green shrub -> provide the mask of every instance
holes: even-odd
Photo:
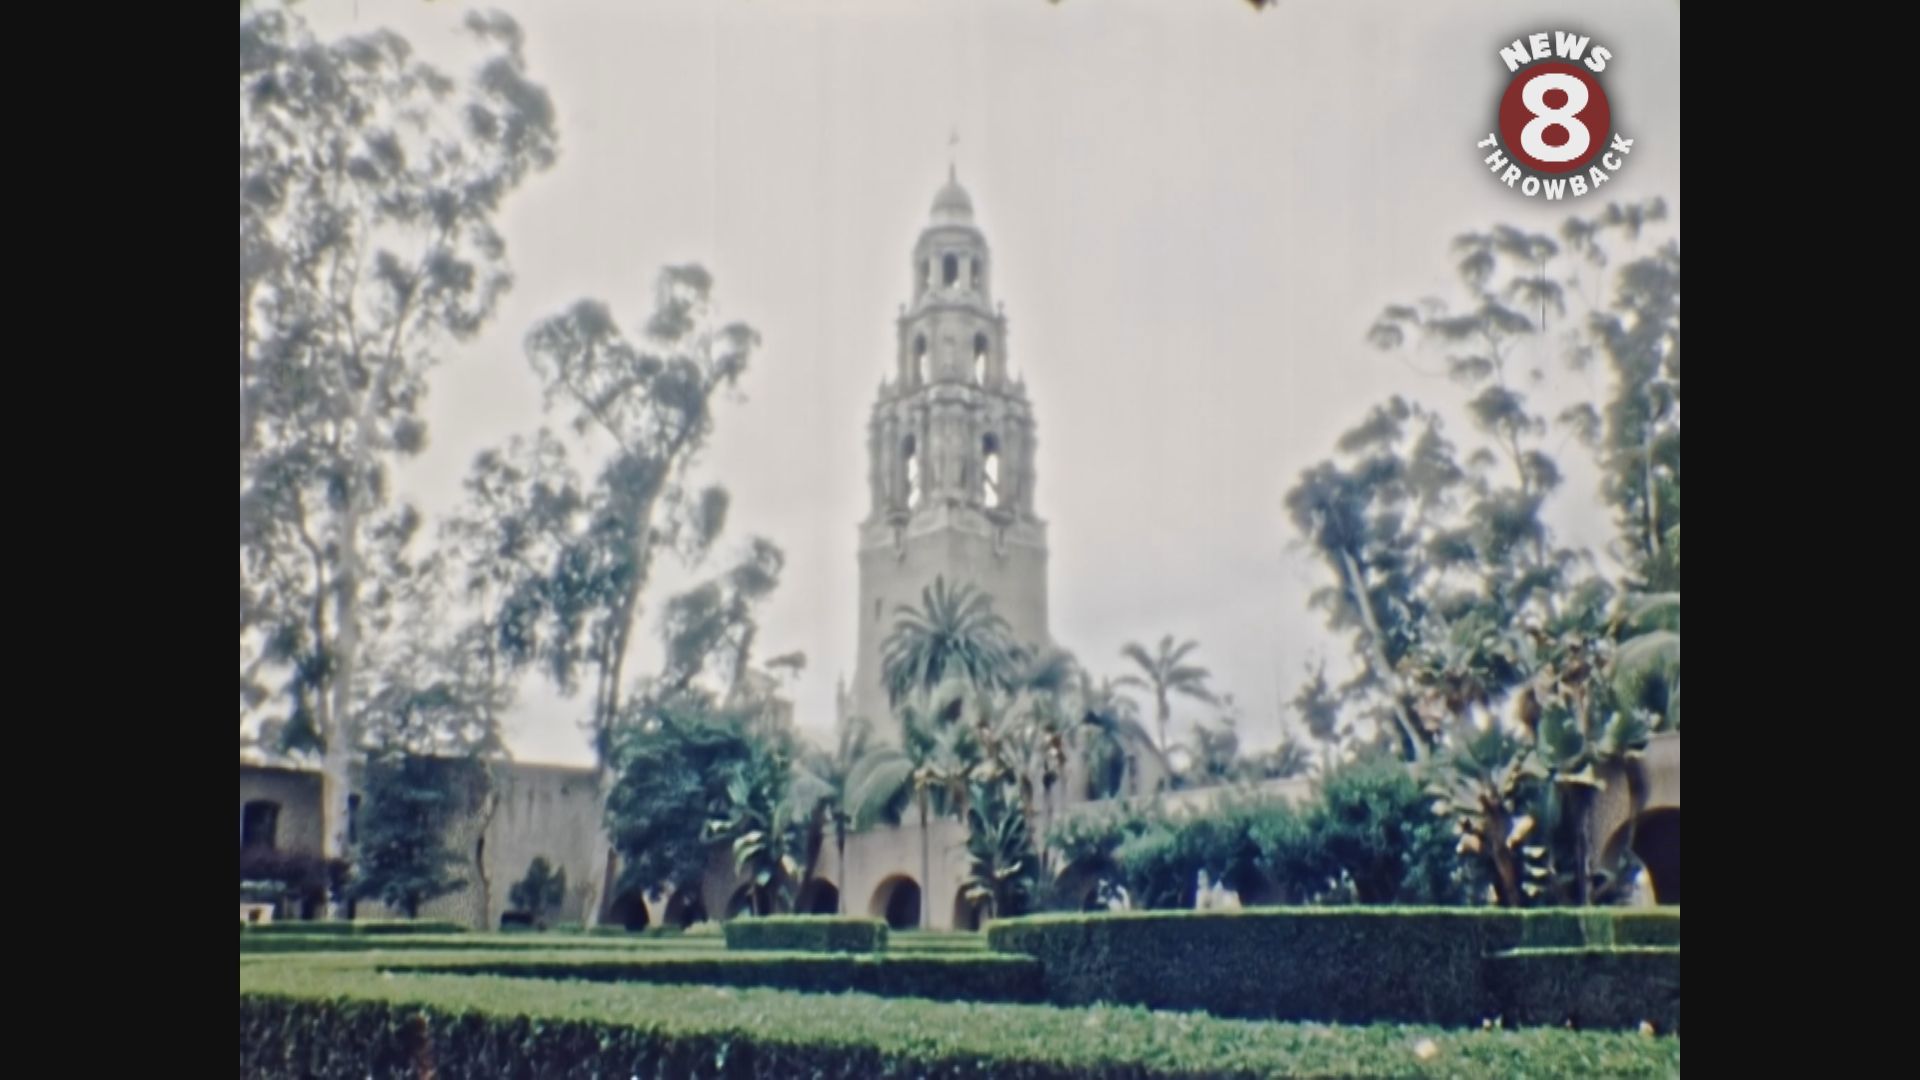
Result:
[[[1048,1000],[1065,1005],[1102,1001],[1164,1009],[1199,1009],[1222,1016],[1357,1023],[1389,1021],[1470,1025],[1497,1012],[1481,976],[1485,956],[1523,943],[1519,914],[1457,909],[1303,908],[1207,912],[1139,912],[1089,916],[1047,916],[996,923],[987,930],[992,950],[1033,955],[1041,961]]]
[[[1489,958],[1490,981],[1506,1022],[1512,1025],[1572,1025],[1578,1028],[1634,1028],[1644,1021],[1653,1023],[1659,1033],[1679,1033],[1680,951],[1677,947],[1618,947],[1610,948],[1524,949]]]
[[[884,920],[852,917],[792,915],[734,919],[721,925],[727,948],[735,950],[790,950],[812,952],[871,953],[886,948],[888,927]]]
[[[1535,1076],[1671,1077],[1679,1073],[1679,1040],[1564,1030],[1457,1032],[1386,1027],[1328,1028],[1158,1015],[1135,1009],[1058,1009],[1038,1006],[887,1000],[858,995],[802,995],[770,990],[581,983],[558,994],[550,983],[512,979],[380,976],[362,958],[274,959],[241,967],[240,1074],[262,1080],[357,1080],[377,1076],[813,1077],[826,1080],[880,1077],[973,1078],[990,1076],[1021,1080],[1149,1080],[1174,1077]]]
[[[260,924],[252,927],[250,932],[270,935],[281,934],[303,936],[336,935],[341,936],[445,934],[466,932],[468,928],[462,923],[444,920],[403,920],[314,921],[290,921]]]
[[[1451,822],[1433,812],[1433,799],[1401,762],[1364,760],[1334,769],[1317,784],[1316,799],[1303,809],[1299,832],[1292,843],[1261,843],[1263,871],[1283,888],[1289,902],[1315,902],[1338,897],[1358,904],[1466,905],[1474,902],[1456,850],[1458,835]]]
[[[1068,1005],[1104,1001],[1152,1008],[1202,1010],[1223,1016],[1350,1023],[1398,1022],[1469,1025],[1508,1011],[1488,972],[1491,955],[1516,949],[1583,949],[1593,933],[1611,938],[1616,913],[1607,911],[1351,907],[1250,909],[1236,912],[1137,912],[1106,915],[1055,915],[997,922],[988,928],[991,949],[1034,956],[1041,962],[1047,1000]]]
[[[1678,947],[1680,943],[1680,910],[1676,907],[1654,911],[1640,910],[1621,911],[1614,918],[1614,944],[1618,946],[1665,946]]]
[[[895,955],[777,955],[724,954],[712,956],[682,955],[566,957],[562,956],[481,958],[452,961],[413,961],[382,964],[382,970],[396,973],[489,975],[518,978],[755,987],[818,993],[860,992],[885,997],[910,997],[949,1001],[1038,1002],[1041,998],[1040,964],[1030,957],[985,954],[970,956]]]
[[[1088,873],[1116,878],[1125,885],[1136,909],[1191,910],[1199,872],[1239,893],[1245,904],[1331,904],[1470,905],[1474,894],[1455,849],[1458,834],[1433,809],[1433,800],[1404,765],[1394,762],[1364,761],[1339,767],[1317,784],[1315,799],[1298,808],[1283,800],[1238,795],[1205,810],[1171,816],[1092,815],[1054,831],[1071,871],[1062,877],[1077,882]],[[1080,896],[1055,895],[1054,904],[1079,906]]]

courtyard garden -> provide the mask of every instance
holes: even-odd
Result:
[[[376,925],[323,934],[296,923],[241,931],[241,1074],[264,1077],[587,1076],[1269,1077],[1502,1075],[1671,1076],[1679,1074],[1677,910],[1274,909],[1233,912],[1053,915],[998,921],[985,933],[890,933],[877,921],[818,917],[740,919],[711,934],[463,933],[447,926]]]

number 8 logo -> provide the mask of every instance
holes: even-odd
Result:
[[[1589,97],[1586,85],[1577,78],[1562,73],[1545,73],[1528,80],[1522,92],[1522,101],[1534,118],[1521,131],[1521,145],[1527,154],[1544,162],[1560,163],[1577,159],[1584,155],[1592,143],[1590,132],[1577,116],[1588,103]],[[1544,141],[1544,132],[1555,126],[1568,133],[1567,141],[1558,147]],[[1546,92],[1557,89],[1563,91],[1568,98],[1560,108],[1549,107],[1545,102]]]
[[[1587,72],[1569,63],[1551,60],[1522,71],[1509,84],[1499,108],[1498,124],[1502,140],[1520,166],[1548,175],[1563,175],[1579,168],[1598,151],[1611,128],[1611,114],[1606,94]]]

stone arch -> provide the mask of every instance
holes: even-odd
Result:
[[[918,882],[906,875],[894,875],[885,879],[877,886],[869,904],[869,914],[873,917],[885,919],[892,930],[920,929],[924,924],[922,890]]]
[[[1633,851],[1651,879],[1656,904],[1675,905],[1680,904],[1680,808],[1674,807],[1652,810],[1642,815],[1635,830]]]
[[[636,932],[647,929],[651,923],[651,918],[642,888],[630,888],[616,896],[609,908],[609,920],[624,927],[627,931]]]
[[[953,930],[976,932],[982,928],[985,921],[986,909],[985,903],[972,901],[967,896],[966,886],[962,886],[954,895],[951,926]]]
[[[1058,896],[1074,898],[1077,909],[1083,911],[1107,910],[1100,897],[1102,883],[1118,883],[1121,879],[1119,868],[1110,858],[1102,857],[1073,863],[1064,868],[1056,880],[1055,891]]]
[[[735,888],[728,900],[723,919],[728,920],[744,916],[749,917],[767,913],[756,909],[752,881],[746,881]]]
[[[685,928],[708,919],[707,911],[703,902],[693,889],[682,892],[674,892],[667,905],[663,925]]]
[[[815,877],[800,890],[795,901],[795,913],[800,914],[831,915],[840,914],[840,891],[834,883],[822,877]]]

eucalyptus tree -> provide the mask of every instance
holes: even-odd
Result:
[[[556,158],[555,116],[547,92],[527,77],[521,32],[506,16],[472,14],[465,22],[485,52],[475,76],[463,85],[417,59],[401,37],[385,30],[322,44],[293,12],[242,10],[240,25],[240,208],[239,359],[241,694],[243,721],[276,697],[285,703],[284,724],[323,748],[323,845],[330,858],[345,853],[348,781],[365,699],[366,607],[383,585],[370,548],[408,512],[392,507],[392,467],[425,447],[427,374],[454,343],[470,339],[488,321],[511,280],[496,222],[505,198]]]

